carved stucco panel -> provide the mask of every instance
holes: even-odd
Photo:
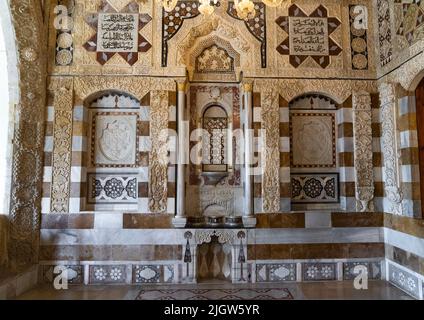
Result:
[[[69,209],[70,186],[71,178],[72,139],[73,107],[73,78],[52,78],[50,88],[54,93],[53,103],[54,109],[53,143],[52,166],[51,201],[50,211],[53,213],[67,213]]]
[[[167,142],[168,134],[167,130],[168,126],[168,91],[160,90],[151,91],[150,122],[150,135],[152,147],[149,158],[150,162],[149,175],[149,210],[156,213],[165,212],[167,208],[167,173],[168,169],[167,146]]]
[[[402,202],[403,196],[399,182],[399,155],[397,151],[397,132],[395,120],[396,104],[396,89],[395,84],[389,83],[384,83],[379,86],[381,106],[382,148],[384,163],[385,184],[384,185],[386,195],[390,203],[389,211],[393,213],[401,215],[402,213]]]
[[[356,210],[361,212],[374,210],[373,197],[374,199],[374,180],[373,175],[372,150],[371,103],[371,98],[370,93],[363,91],[353,93],[353,127],[354,149],[355,190],[356,202]]]
[[[263,213],[280,212],[280,196],[279,173],[280,156],[279,149],[279,117],[278,92],[271,88],[261,93],[261,111],[263,135],[264,140],[262,153],[264,156],[262,162],[263,170],[262,181]]]
[[[195,232],[194,239],[196,244],[209,243],[212,241],[212,236],[214,236],[218,237],[218,242],[222,244],[227,243],[233,243],[233,242],[235,238],[235,232],[231,230],[216,230],[210,229],[208,230],[196,230]]]

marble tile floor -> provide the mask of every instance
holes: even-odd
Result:
[[[244,289],[252,288],[254,289],[267,288],[287,288],[295,300],[320,300],[324,299],[339,300],[411,300],[412,298],[402,291],[385,281],[370,281],[367,290],[355,290],[351,281],[334,281],[334,282],[282,283],[254,284],[254,285],[222,283],[210,284],[203,284],[154,285],[148,284],[141,286],[128,285],[124,286],[103,285],[79,286],[69,286],[69,290],[56,290],[50,285],[45,284],[28,291],[17,298],[19,300],[134,300],[142,290],[155,289]]]

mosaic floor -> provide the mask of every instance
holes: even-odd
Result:
[[[136,298],[136,300],[288,300],[293,299],[293,297],[287,288],[247,288],[245,289],[158,289],[142,290]]]

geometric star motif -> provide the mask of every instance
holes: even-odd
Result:
[[[326,8],[320,4],[308,17],[295,3],[288,8],[288,16],[282,16],[276,19],[276,23],[286,32],[288,36],[284,41],[280,43],[276,49],[281,55],[289,55],[289,63],[296,68],[300,66],[309,56],[322,68],[326,68],[330,62],[330,56],[338,56],[343,49],[329,36],[340,26],[341,22],[335,17],[328,17],[328,12]]]
[[[92,27],[97,32],[82,46],[88,51],[97,53],[96,60],[102,65],[109,61],[117,52],[126,62],[132,66],[138,61],[138,52],[146,52],[151,48],[151,44],[139,33],[152,19],[148,14],[139,14],[139,6],[137,2],[133,1],[128,4],[119,12],[105,0],[102,0],[99,8],[99,12],[90,14],[85,19],[86,23]]]

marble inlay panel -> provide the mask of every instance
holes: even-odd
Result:
[[[302,263],[303,275],[303,281],[318,281],[323,280],[321,281],[336,280],[337,278],[337,272],[335,263]]]
[[[404,270],[397,267],[389,262],[388,267],[389,281],[407,292],[413,296],[419,299],[419,279],[414,275]]]
[[[126,277],[126,265],[94,265],[89,267],[89,284],[100,284],[125,283]]]
[[[282,263],[280,264],[256,264],[256,282],[270,282],[291,281],[296,281],[296,263]]]

